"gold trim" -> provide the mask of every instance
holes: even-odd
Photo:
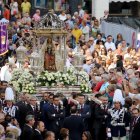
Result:
[[[1,54],[0,55],[1,56],[7,53],[8,51],[7,49],[7,51]]]

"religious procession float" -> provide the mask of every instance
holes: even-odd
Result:
[[[66,66],[68,58],[68,48],[66,44],[67,31],[64,28],[64,22],[62,21],[56,16],[51,13],[46,14],[48,15],[43,16],[39,23],[34,23],[34,27],[32,31],[32,35],[27,36],[24,40],[19,39],[19,46],[16,50],[17,60],[19,64],[19,68],[14,69],[12,73],[12,77],[8,84],[13,86],[14,90],[18,93],[22,92],[23,93],[35,94],[35,93],[39,94],[45,92],[61,92],[66,94],[74,92],[79,93],[91,93],[91,90],[89,82],[89,75],[82,70],[82,66],[84,57],[80,52],[80,49],[72,55],[74,60],[72,65]],[[30,69],[23,68],[23,64],[27,56],[30,63]],[[23,44],[28,40],[32,46],[32,53],[30,54],[27,46],[25,46],[29,43]]]

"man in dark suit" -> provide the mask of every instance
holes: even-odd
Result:
[[[17,119],[19,123],[21,129],[23,129],[25,123],[25,119],[27,114],[27,107],[26,94],[25,95],[21,95],[21,100],[20,101],[16,103],[16,107],[17,105],[19,109],[18,111],[18,115],[19,114]]]
[[[41,133],[44,132],[45,126],[43,122],[42,121],[38,121],[36,124],[33,136],[33,140],[43,140],[43,137]]]
[[[132,112],[133,118],[131,126],[132,126],[132,140],[139,140],[140,138],[140,113],[139,109],[135,108],[132,110]]]
[[[49,94],[48,93],[44,93],[43,96],[43,98],[41,102],[40,103],[40,110],[42,111],[43,106],[47,103],[48,103]]]
[[[43,95],[43,98],[41,102],[40,100],[40,110],[41,116],[41,120],[44,121],[43,116],[44,111],[43,113],[44,110],[43,109],[44,107],[44,105],[48,104],[49,100],[48,101],[49,97],[49,94],[45,92]]]
[[[47,122],[49,122],[48,126],[49,125],[48,129],[49,131],[53,131],[55,134],[57,140],[59,137],[59,133],[62,126],[63,120],[65,115],[64,108],[63,109],[61,105],[60,107],[60,101],[59,96],[55,95],[53,97],[53,104],[49,105],[46,114],[47,112],[46,116]]]
[[[35,122],[35,120],[33,115],[27,115],[26,118],[26,124],[24,126],[23,130],[21,134],[20,140],[33,140],[33,128],[32,128]]]
[[[108,114],[107,112],[108,108],[107,104],[108,106],[107,102],[108,104],[108,98],[103,96],[101,96],[98,98],[101,102],[102,100],[102,104],[96,104],[94,112],[93,128],[94,136],[93,136],[95,140],[106,140],[107,136],[106,132],[107,118]]]
[[[48,103],[44,104],[42,110],[42,119],[45,124],[45,127],[48,131],[49,127],[49,121],[47,113],[48,109],[49,106],[53,104],[53,98],[54,94],[50,93],[48,97]]]
[[[76,107],[77,106],[73,106],[72,108],[71,106],[71,115],[68,117],[67,117],[64,119],[63,128],[67,128],[69,131],[69,135],[71,140],[81,140],[82,138],[82,134],[85,129],[84,128],[83,118],[82,117],[78,115],[78,111]]]
[[[91,113],[90,106],[86,104],[85,103],[85,95],[81,94],[79,94],[78,97],[78,99],[77,99],[79,103],[78,106],[78,110],[79,116],[80,114],[83,119],[86,131],[87,130],[89,130],[88,123],[89,117],[90,119]]]
[[[89,122],[88,123],[90,132],[92,136],[92,139],[94,137],[93,133],[94,134],[93,128],[93,124],[95,115],[94,114],[97,103],[96,104],[96,99],[99,100],[97,99],[103,95],[101,94],[96,94],[94,98],[95,98],[95,100],[91,98],[91,101],[89,103],[91,111],[91,116],[89,120],[88,119]]]
[[[34,115],[35,116],[35,120],[38,121],[40,120],[40,110],[38,108],[37,102],[37,98],[35,96],[31,96],[30,99],[29,105],[28,103],[27,106],[27,115],[30,114]]]

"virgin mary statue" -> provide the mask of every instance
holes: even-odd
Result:
[[[56,71],[55,60],[55,48],[51,38],[48,38],[43,45],[41,50],[42,54],[42,55],[40,56],[45,57],[41,59],[45,61],[43,62],[44,64],[44,70],[52,71]]]

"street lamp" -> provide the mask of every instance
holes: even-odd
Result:
[[[77,51],[74,55],[74,57],[73,66],[74,66],[76,70],[75,69],[75,74],[77,78],[77,85],[80,85],[79,80],[79,75],[80,77],[79,73],[82,69],[84,59],[85,59],[84,55],[82,54],[80,48],[80,44],[77,44]]]
[[[40,68],[41,70],[41,56],[40,56],[38,52],[37,54],[37,50],[33,52],[30,57],[30,65],[32,70],[35,71],[36,74]]]
[[[17,59],[19,63],[20,66],[20,68],[23,63],[25,59],[27,50],[23,45],[23,40],[22,42],[21,40],[20,45],[16,50]]]

